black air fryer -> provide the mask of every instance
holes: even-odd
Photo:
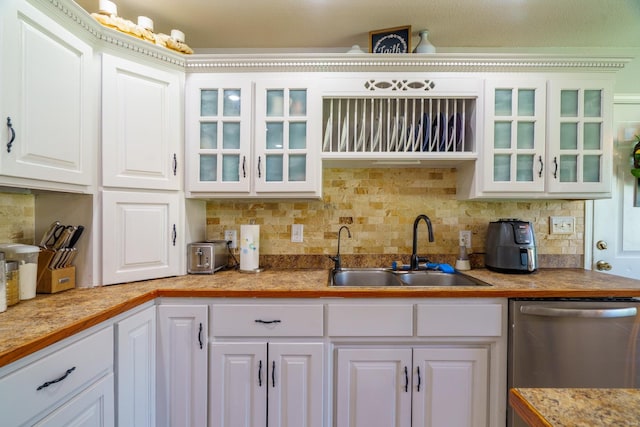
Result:
[[[537,251],[533,227],[530,222],[523,221],[516,219],[501,219],[495,222],[490,222],[487,233],[486,240],[485,265],[488,269],[499,272],[508,273],[531,273],[537,270]]]

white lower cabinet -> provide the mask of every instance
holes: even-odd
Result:
[[[208,310],[206,305],[194,304],[160,305],[158,309],[158,328],[157,383],[157,426],[203,427],[207,425],[207,338],[208,334],[207,317]]]
[[[323,427],[323,421],[323,343],[221,342],[211,344],[210,382],[210,410],[209,425],[219,427],[249,426],[254,427],[277,426]]]
[[[116,404],[117,422],[119,426],[152,427],[156,426],[156,408],[155,404],[156,394],[156,306],[151,306],[115,324],[116,338],[116,392],[117,400]]]
[[[27,356],[24,361],[16,362],[16,370],[12,367],[0,369],[0,423],[3,427],[28,426],[68,426],[107,427],[114,426],[113,348],[113,329],[108,326],[82,338],[70,338],[68,343],[42,350],[42,356]]]
[[[325,378],[324,361],[323,304],[313,303],[303,304],[298,300],[272,304],[249,303],[242,300],[237,303],[214,303],[211,309],[211,324],[212,338],[210,360],[209,427],[284,427],[288,426],[305,427],[324,427],[324,388]]]

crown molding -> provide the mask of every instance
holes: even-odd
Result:
[[[186,72],[212,72],[269,70],[276,71],[288,70],[295,71],[417,71],[500,72],[507,71],[557,71],[561,72],[582,71],[614,72],[624,67],[633,58],[566,55],[532,54],[448,54],[347,54],[319,54],[194,54],[186,58]]]

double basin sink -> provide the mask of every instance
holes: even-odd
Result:
[[[490,286],[489,284],[462,274],[457,272],[453,273],[446,273],[439,271],[426,270],[408,271],[398,271],[390,269],[380,268],[347,268],[338,270],[331,270],[329,276],[329,286],[363,287],[391,287],[396,286],[429,287],[468,286]]]

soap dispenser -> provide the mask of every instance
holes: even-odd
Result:
[[[458,258],[456,261],[455,268],[462,271],[471,269],[466,247],[466,242],[463,238],[459,247],[459,253]]]

